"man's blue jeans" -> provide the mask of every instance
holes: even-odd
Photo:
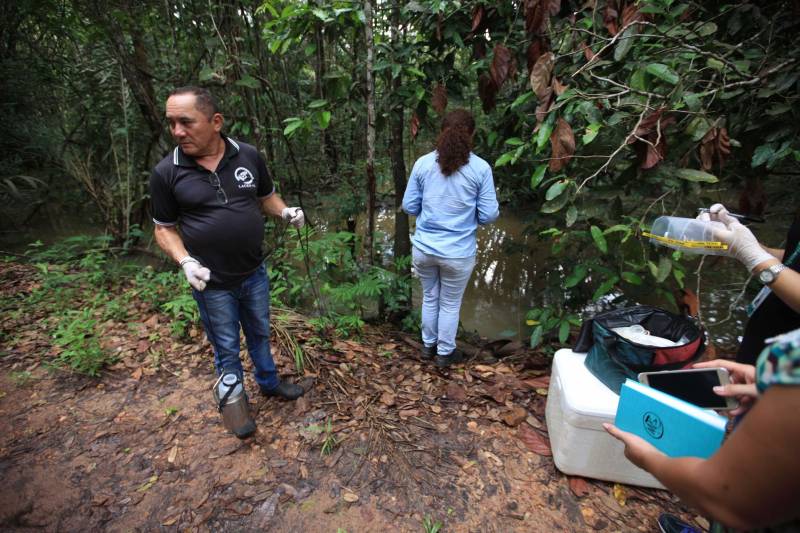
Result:
[[[214,350],[216,371],[219,375],[224,371],[231,371],[243,376],[243,370],[240,358],[240,324],[245,334],[248,350],[253,363],[255,380],[262,389],[272,389],[278,386],[279,380],[276,368],[270,349],[269,306],[269,281],[263,264],[256,271],[243,281],[239,287],[229,290],[217,290],[193,291],[193,296],[197,302],[201,319],[208,338]]]
[[[444,258],[427,254],[413,246],[412,255],[414,269],[421,281],[423,295],[421,328],[423,341],[426,346],[437,344],[437,355],[448,355],[456,348],[455,340],[459,319],[460,306],[465,289],[476,261],[475,256],[463,258]]]

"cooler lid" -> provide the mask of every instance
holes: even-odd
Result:
[[[619,400],[619,396],[597,379],[583,364],[587,353],[576,353],[568,349],[561,349],[554,355],[553,374],[559,381],[561,386],[562,401],[571,413],[578,416],[595,417],[613,420],[616,414]]]

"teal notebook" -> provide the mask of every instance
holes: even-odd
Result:
[[[645,439],[670,457],[680,457],[689,456],[708,458],[720,447],[724,438],[727,419],[717,414],[632,380],[628,379],[622,386],[615,424],[618,428],[635,434]]]

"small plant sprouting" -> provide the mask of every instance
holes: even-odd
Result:
[[[441,531],[443,524],[439,521],[434,522],[434,521],[430,516],[426,516],[423,521],[422,525],[425,533],[437,533]]]
[[[165,410],[165,416],[170,417],[178,413],[179,409],[175,407],[167,407]]]
[[[11,379],[17,387],[25,387],[32,380],[32,376],[31,372],[27,371],[15,371],[10,374]]]
[[[328,419],[325,426],[324,431],[324,438],[321,450],[321,456],[330,454],[335,448],[338,444],[337,438],[333,435],[332,430],[332,423],[331,419]]]

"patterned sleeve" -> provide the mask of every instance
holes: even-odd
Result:
[[[800,328],[780,336],[762,352],[756,364],[757,386],[762,394],[770,385],[800,385]]]

